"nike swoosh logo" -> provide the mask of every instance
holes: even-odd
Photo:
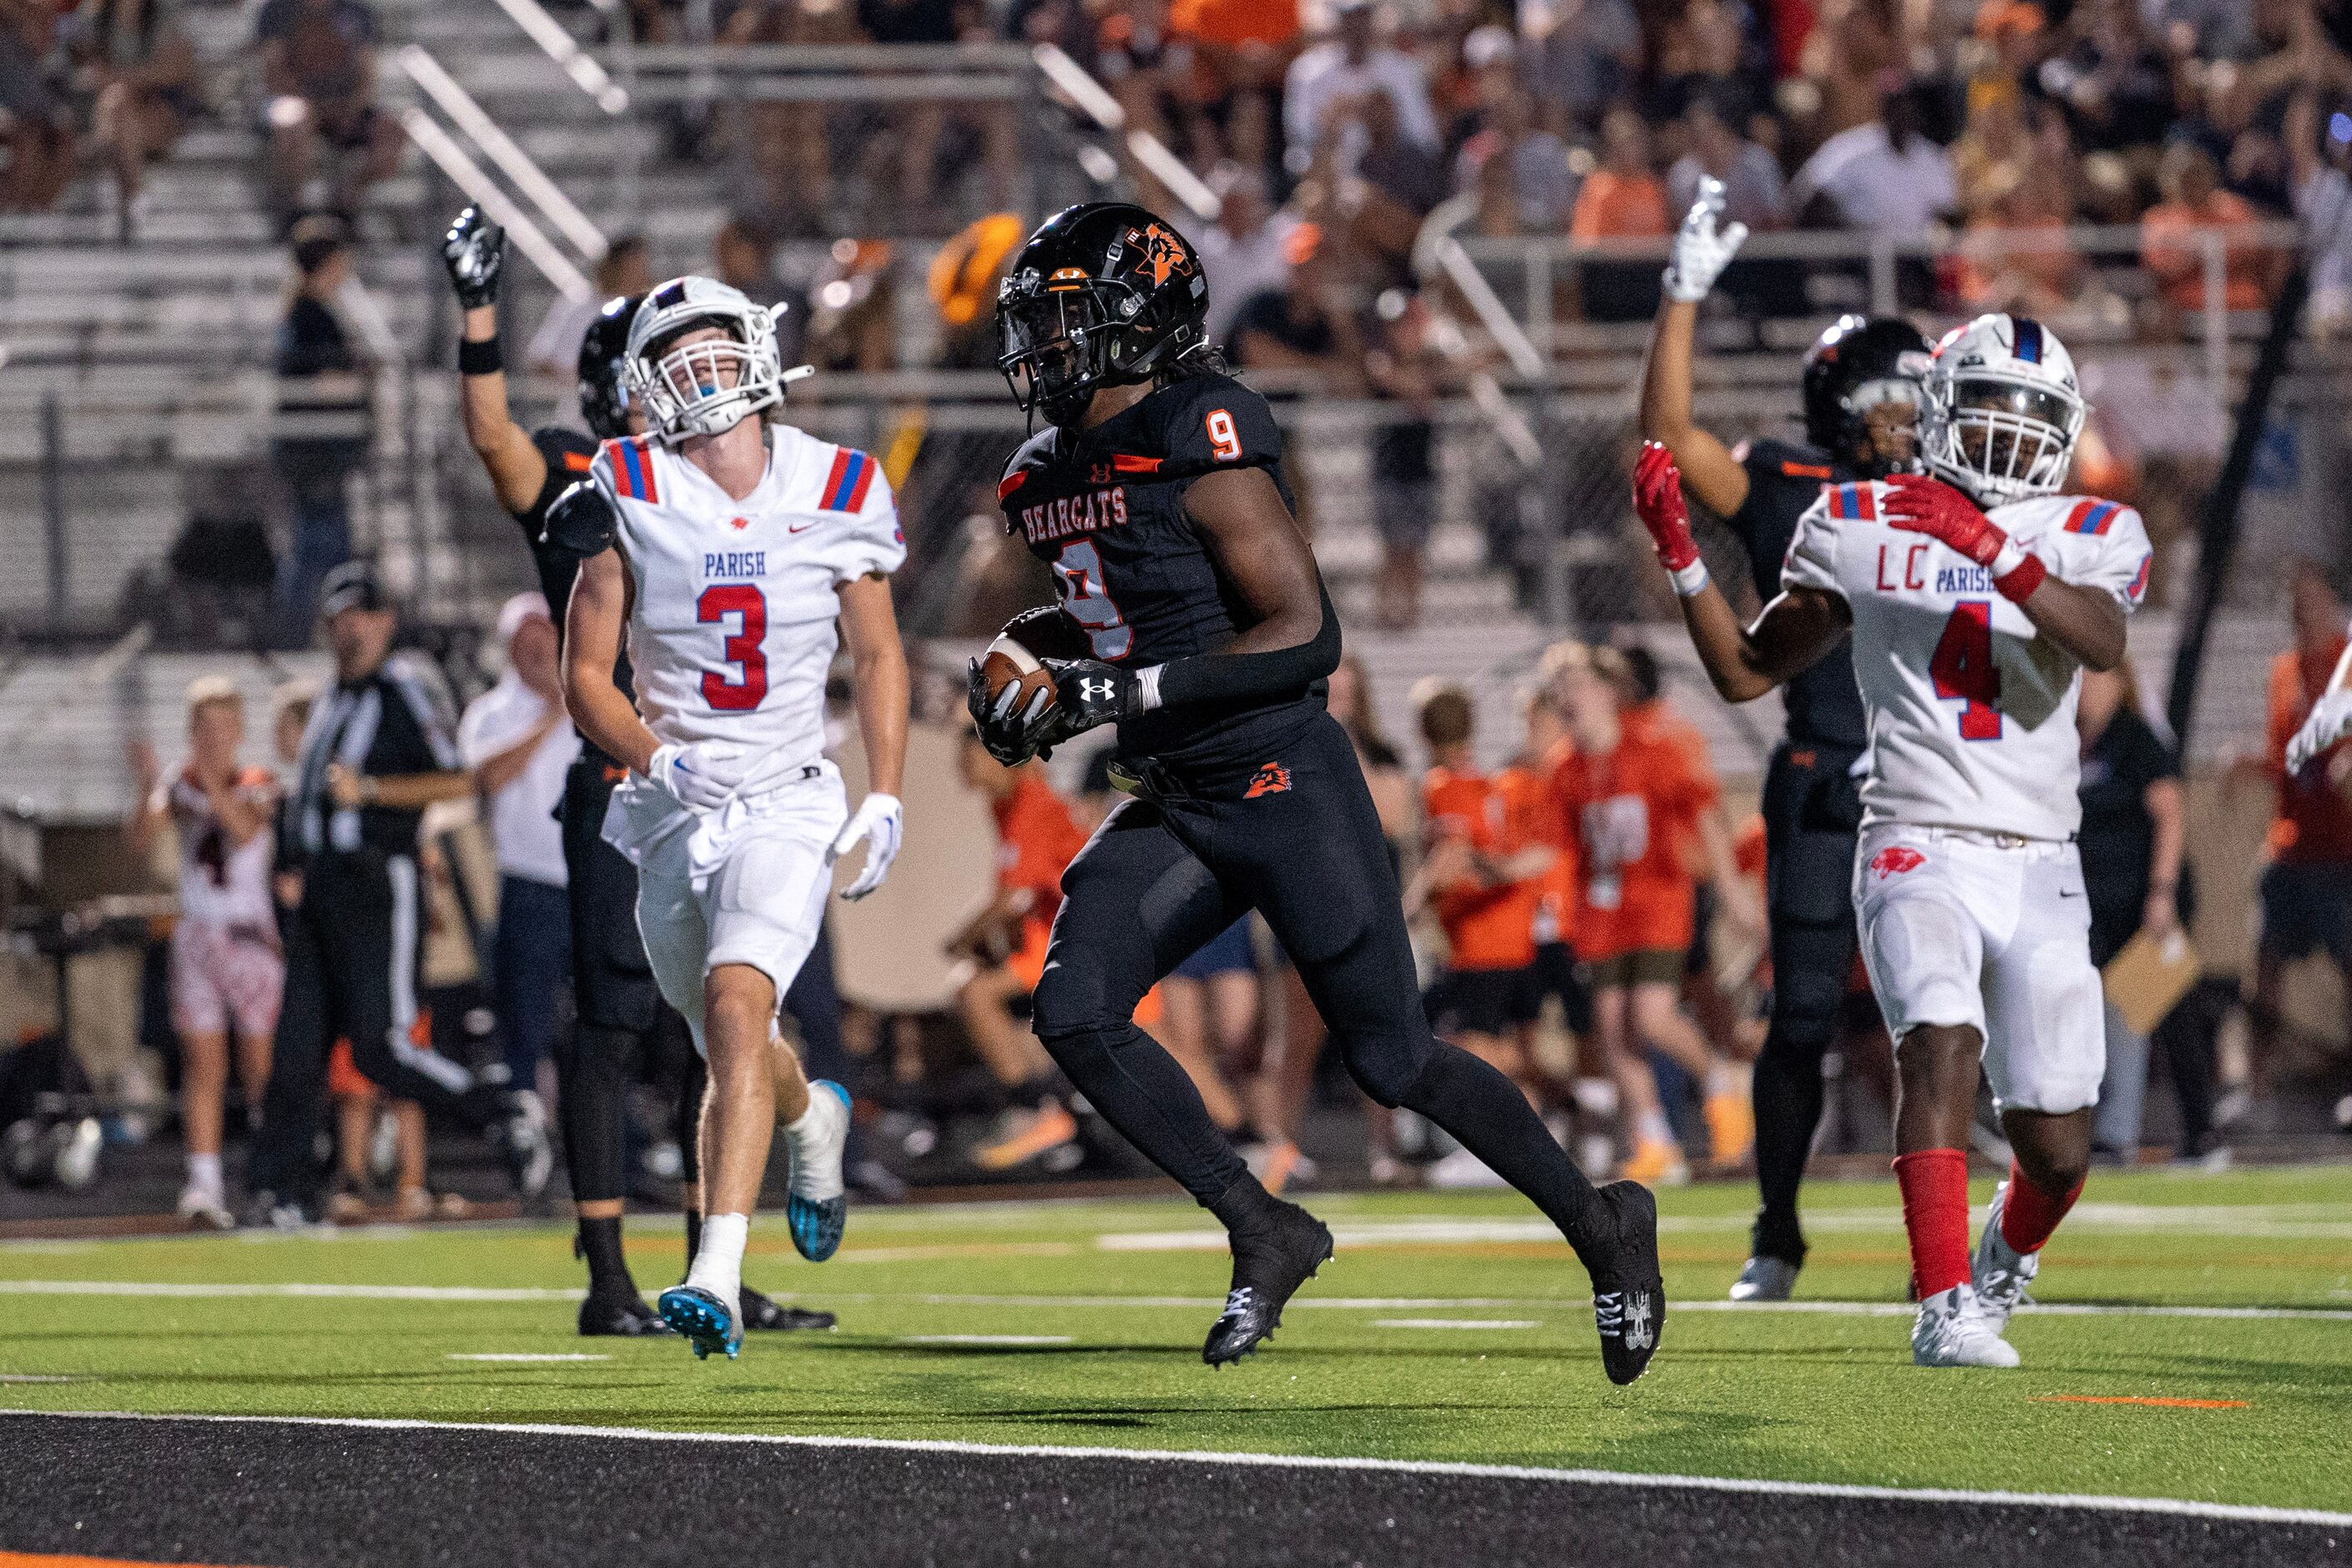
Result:
[[[794,534],[817,525],[821,519],[812,519],[807,521],[788,526],[788,533]]]

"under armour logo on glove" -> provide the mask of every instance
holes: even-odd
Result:
[[[1098,661],[1046,659],[1043,662],[1056,680],[1055,740],[1139,716],[1145,710],[1136,674]]]

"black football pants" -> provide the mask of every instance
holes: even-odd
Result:
[[[314,1196],[319,1183],[312,1157],[330,1048],[338,1038],[349,1041],[355,1068],[394,1099],[412,1100],[481,1129],[498,1113],[492,1098],[462,1065],[415,1043],[409,1034],[418,1016],[416,991],[423,925],[421,878],[414,857],[363,850],[319,856],[307,864],[300,905],[287,921],[287,975],[252,1184],[286,1200]]]
[[[1771,757],[1760,801],[1767,831],[1767,893],[1774,989],[1767,1039],[1751,1074],[1760,1205],[1753,1237],[1754,1252],[1800,1265],[1806,1252],[1797,1213],[1797,1195],[1824,1103],[1823,1058],[1836,1038],[1857,942],[1852,902],[1852,868],[1860,818],[1858,787],[1851,773],[1858,751],[1784,741]]]
[[[1594,1194],[1516,1088],[1489,1066],[1433,1037],[1422,1005],[1395,876],[1353,746],[1338,722],[1319,714],[1299,735],[1249,766],[1209,775],[1141,763],[1142,796],[1120,804],[1063,875],[1064,899],[1032,1009],[1037,1036],[1076,1088],[1105,1119],[1206,1207],[1247,1174],[1244,1162],[1213,1121],[1182,1066],[1132,1022],[1136,1005],[1157,981],[1247,910],[1256,909],[1291,959],[1353,1079],[1381,1106],[1406,1106],[1428,1116],[1534,1201],[1579,1245],[1593,1215]]]

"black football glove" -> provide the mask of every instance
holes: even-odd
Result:
[[[505,236],[502,227],[486,217],[478,206],[469,205],[459,214],[444,238],[440,251],[461,307],[467,310],[497,304],[505,254]]]
[[[967,707],[984,749],[1003,766],[1015,767],[1039,754],[1050,754],[1050,747],[1040,748],[1053,702],[1051,692],[1038,689],[1018,713],[1014,710],[1021,689],[1016,682],[992,700],[979,659],[969,664]]]
[[[1109,723],[1133,719],[1144,712],[1140,683],[1134,672],[1095,660],[1063,660],[1048,658],[1042,661],[1055,679],[1057,698],[1054,710],[1056,741]]]

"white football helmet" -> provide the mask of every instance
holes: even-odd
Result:
[[[624,375],[629,395],[642,405],[650,431],[667,442],[719,434],[745,418],[782,405],[785,383],[809,372],[803,366],[789,374],[782,369],[774,321],[783,307],[761,307],[734,288],[703,276],[687,276],[666,282],[646,294],[634,315],[628,331]],[[720,329],[727,336],[674,348],[673,341],[687,331],[705,327]]]
[[[2053,332],[2033,319],[1989,312],[1949,332],[1937,345],[1923,380],[1925,402],[1920,423],[1920,453],[1927,468],[1989,505],[2058,491],[2067,478],[2074,448],[2086,416],[2071,355]]]

